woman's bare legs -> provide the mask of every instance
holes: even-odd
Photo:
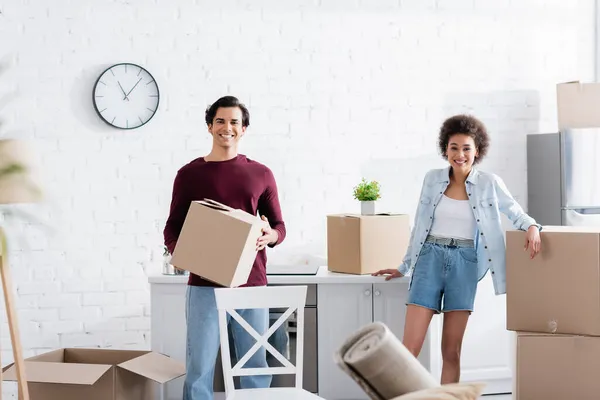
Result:
[[[459,382],[460,376],[460,361],[462,344],[470,312],[466,311],[450,311],[444,313],[444,317],[442,337],[442,355],[443,363],[441,379],[441,384],[455,383]]]
[[[417,358],[421,350],[433,315],[436,311],[423,307],[410,304],[407,307],[404,327],[403,342],[404,346]]]

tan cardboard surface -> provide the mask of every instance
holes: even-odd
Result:
[[[557,110],[559,131],[568,128],[587,128],[600,127],[600,83],[565,82],[557,85]]]
[[[91,385],[97,382],[113,366],[98,364],[94,365],[88,364],[74,364],[54,362],[25,361],[25,371],[28,381],[40,383],[53,383],[72,384]],[[4,380],[16,380],[16,368],[9,368],[5,374]]]
[[[569,335],[545,335],[517,334],[517,342],[516,399],[521,400],[565,400],[569,399],[586,400],[598,400],[600,391],[600,380],[597,375],[600,368],[600,338]]]
[[[519,331],[596,335],[600,335],[600,228],[559,227],[545,226],[541,234],[542,250],[535,259],[531,260],[528,253],[523,250],[525,242],[525,231],[508,231],[506,235],[507,243],[506,257],[507,279],[507,330]]]
[[[73,348],[64,349],[64,362],[68,363],[91,364],[100,364],[115,365],[149,353],[148,351],[122,350],[99,349]]]
[[[29,361],[34,361],[57,362],[62,362],[64,361],[64,357],[65,349],[57,349],[59,350],[50,351],[46,353],[44,353],[28,358]]]
[[[370,216],[340,214],[327,216],[327,264],[330,271],[355,274],[368,274],[383,269],[398,268],[404,258],[410,236],[410,224],[408,215],[401,214],[395,215],[385,214]]]
[[[256,241],[261,235],[266,223],[259,218],[241,210],[235,210],[225,205],[207,199],[202,201],[195,201],[191,204],[170,263],[181,269],[189,271],[217,284],[226,287],[235,287],[246,283],[256,256]]]
[[[115,391],[116,396],[115,400],[144,399],[154,400],[158,398],[153,395],[159,388],[157,383],[149,379],[145,379],[134,373],[117,367],[116,372],[116,383],[114,393]]]
[[[119,364],[119,367],[162,384],[185,374],[185,369],[183,365],[169,357],[156,353],[152,352]]]
[[[45,383],[28,382],[30,400],[117,400],[113,394],[113,375],[109,372],[102,377],[95,385],[72,385]],[[139,398],[121,399],[124,400],[136,400],[149,399],[147,398]]]
[[[361,252],[360,249],[361,245],[360,238],[360,219],[347,217],[342,215],[336,216],[327,216],[327,249],[328,253],[327,260],[328,269],[331,271],[342,272],[350,272],[361,273],[360,256]]]

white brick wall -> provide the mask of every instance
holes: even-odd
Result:
[[[29,225],[15,225],[11,231],[25,241],[13,240],[12,267],[25,355],[30,355],[61,346],[149,347],[149,297],[146,275],[160,271],[163,227],[168,210],[174,173],[186,161],[209,152],[210,141],[202,117],[208,103],[225,94],[235,94],[250,106],[251,126],[241,151],[272,167],[278,181],[289,234],[285,244],[271,253],[272,262],[299,262],[324,257],[325,213],[358,211],[350,192],[361,176],[381,180],[384,192],[381,208],[412,214],[424,171],[443,164],[436,154],[436,131],[444,118],[458,112],[472,112],[488,123],[494,143],[483,167],[501,174],[520,201],[526,200],[525,165],[525,134],[556,130],[555,84],[560,81],[594,78],[594,0],[567,1],[511,0],[337,0],[222,0],[217,2],[177,0],[49,1],[12,0],[0,7],[0,55],[13,56],[14,66],[0,77],[1,94],[16,91],[19,96],[1,110],[5,133],[36,139],[52,204],[42,209],[55,231],[49,234]],[[155,76],[161,91],[161,105],[155,118],[141,129],[126,132],[111,129],[97,118],[90,102],[94,79],[110,64],[127,61],[142,64]],[[12,360],[5,322],[2,326],[2,365]]]

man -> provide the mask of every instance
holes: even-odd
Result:
[[[236,97],[227,96],[219,99],[206,110],[205,119],[213,140],[211,152],[206,156],[195,159],[180,169],[175,178],[169,217],[164,230],[164,240],[169,252],[173,252],[191,201],[209,198],[234,208],[241,209],[254,215],[260,214],[263,220],[268,222],[256,244],[258,252],[247,283],[241,286],[262,286],[267,284],[266,273],[266,246],[272,247],[284,241],[286,230],[282,217],[275,178],[269,168],[238,153],[238,144],[249,125],[249,111]],[[212,400],[215,363],[220,343],[219,338],[218,316],[214,293],[215,284],[194,274],[190,274],[187,291],[186,306],[187,336],[186,375],[183,400]],[[238,359],[254,345],[255,341],[238,323],[232,320],[232,332]],[[268,330],[268,310],[240,310],[241,316],[261,335]],[[241,388],[262,388],[271,386],[271,375],[241,377]],[[260,348],[245,365],[250,368],[267,368],[265,348]]]

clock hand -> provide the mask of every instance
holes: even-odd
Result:
[[[140,78],[133,87],[126,95],[127,96],[132,92],[142,79],[143,78]]]
[[[117,81],[118,84],[121,89],[121,90],[125,97],[124,96],[123,100],[128,100],[129,102],[129,100],[126,93],[125,92],[119,81]]]

